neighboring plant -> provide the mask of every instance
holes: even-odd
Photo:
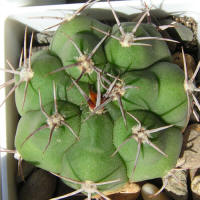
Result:
[[[28,59],[26,53],[26,41],[27,29],[25,33],[23,57],[20,61],[19,69],[15,70],[8,61],[11,70],[5,71],[15,74],[15,78],[2,85],[2,87],[15,83],[15,85],[6,98],[15,90],[16,105],[21,117],[17,129],[15,141],[16,148],[22,158],[41,168],[49,171],[62,179],[68,185],[72,187],[77,191],[53,199],[60,199],[74,195],[80,192],[87,194],[89,200],[96,194],[105,199],[109,199],[104,193],[121,187],[128,182],[137,182],[166,176],[169,171],[175,167],[182,147],[182,131],[187,125],[191,110],[191,95],[199,109],[199,103],[192,92],[200,90],[192,84],[199,69],[188,82],[185,63],[185,73],[176,65],[171,62],[171,54],[165,41],[176,42],[162,37],[153,24],[141,23],[146,16],[150,22],[149,9],[146,8],[144,13],[138,22],[120,22],[114,10],[108,1],[117,24],[111,27],[93,18],[80,15],[73,16],[71,20],[64,20],[60,25],[54,35],[48,50],[38,52],[32,56],[32,46],[33,34],[31,38]],[[76,14],[77,15],[93,1],[89,0]]]

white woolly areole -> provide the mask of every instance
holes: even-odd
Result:
[[[94,64],[92,60],[87,58],[89,57],[87,55],[83,55],[79,57],[78,56],[77,61],[80,62],[79,66],[78,66],[81,71],[85,71],[85,73],[91,74],[94,70],[93,68]]]
[[[117,82],[114,87],[111,93],[111,95],[113,98],[113,100],[117,100],[118,99],[117,96],[120,95],[118,96],[123,96],[124,95],[126,91],[124,86],[126,85],[124,83],[121,79],[120,82]]]
[[[184,87],[185,91],[191,92],[191,94],[194,90],[195,92],[196,87],[194,83],[191,81],[186,82],[184,83]]]
[[[97,188],[94,182],[90,181],[85,181],[85,183],[83,183],[81,188],[82,188],[84,192],[89,193],[91,194],[96,192],[97,190]]]
[[[134,37],[133,33],[127,33],[121,38],[120,43],[122,47],[130,47],[134,41]]]
[[[138,125],[134,126],[133,125],[132,130],[133,137],[137,142],[141,141],[142,143],[146,143],[147,140],[148,142],[148,135],[146,131],[146,128],[144,127],[142,127]]]
[[[17,150],[15,154],[14,152],[14,157],[16,160],[20,160],[21,158],[21,156]]]
[[[60,114],[58,113],[56,113],[54,114],[47,119],[47,125],[48,123],[50,130],[54,125],[55,127],[56,128],[57,128],[61,126],[62,125],[62,121],[64,121],[64,117]]]
[[[34,73],[31,69],[24,67],[23,66],[20,72],[20,80],[23,81],[28,81],[32,79],[34,75]]]

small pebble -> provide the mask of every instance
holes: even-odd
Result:
[[[163,193],[165,192],[162,192],[154,197],[150,196],[153,195],[160,189],[158,188],[154,185],[150,183],[147,183],[143,185],[141,191],[142,196],[144,200],[171,200]]]
[[[128,183],[126,184],[122,187],[118,189],[111,191],[105,191],[104,194],[105,195],[111,200],[136,200],[138,197],[140,193],[141,189],[140,185],[136,183]],[[95,195],[94,198],[96,198],[98,200],[104,200],[103,198],[98,195]]]
[[[19,175],[18,174],[16,179],[17,183],[20,183],[24,181],[23,179],[27,179],[25,178],[28,177],[31,173],[35,167],[36,166],[34,166],[31,164],[23,160],[22,163],[22,167],[21,165],[23,176],[23,177]]]
[[[191,188],[192,192],[193,200],[200,200],[200,175],[195,177],[194,178],[191,183]]]
[[[180,158],[182,161],[183,159],[183,164],[179,167],[186,169],[195,169],[200,168],[200,130],[200,124],[196,124],[198,123],[194,124],[193,124],[187,127],[184,133],[183,150],[182,154]]]
[[[112,200],[136,200],[138,197],[140,193],[141,188],[138,184],[134,183],[129,183],[127,184],[120,190],[121,191],[114,194],[108,195],[108,197]]]
[[[187,54],[185,54],[186,63],[188,75],[189,77],[193,77],[192,76],[196,68],[196,64],[194,59],[191,55]],[[184,69],[183,57],[182,52],[175,52],[177,53],[173,54],[172,59],[173,57],[173,63],[177,64],[183,71]]]
[[[22,200],[47,200],[52,197],[53,192],[54,193],[56,186],[56,180],[57,180],[56,176],[54,176],[46,171],[45,171],[41,169],[38,169],[32,173],[27,180],[22,186],[19,191],[19,199]]]
[[[170,170],[171,175],[168,178],[168,183],[166,187],[165,188],[166,193],[170,196],[175,200],[187,200],[188,198],[187,181],[187,174],[186,170],[179,170],[174,169]],[[164,179],[163,182],[165,181]]]

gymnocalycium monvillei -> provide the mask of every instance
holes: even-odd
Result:
[[[63,19],[53,37],[48,50],[38,52],[32,55],[32,49],[33,33],[32,35],[29,49],[29,53],[27,57],[27,28],[25,32],[24,46],[19,68],[15,70],[11,63],[7,61],[10,69],[3,70],[14,74],[14,78],[0,86],[2,88],[14,83],[13,89],[7,94],[6,100],[15,89],[16,105],[21,116],[17,129],[15,140],[16,151],[20,154],[21,158],[58,176],[68,185],[75,189],[75,192],[58,197],[52,199],[61,199],[82,192],[90,199],[96,195],[108,200],[104,193],[122,187],[129,182],[137,182],[165,176],[169,171],[175,167],[182,147],[182,131],[187,125],[191,112],[193,100],[199,109],[199,105],[194,95],[195,91],[199,91],[194,82],[198,69],[190,81],[187,76],[187,67],[185,63],[185,72],[171,62],[171,54],[166,42],[178,42],[171,39],[163,38],[149,19],[146,24],[142,21],[151,14],[146,8],[138,22],[125,22],[121,23],[109,0],[107,2],[111,9],[113,16],[113,22],[117,23],[112,27],[92,17],[81,15],[81,12],[93,3],[98,2],[89,0],[86,4],[79,9],[69,20]]]

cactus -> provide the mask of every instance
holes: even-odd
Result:
[[[57,98],[60,100],[66,100],[67,96],[65,88],[69,85],[70,79],[67,78],[64,73],[58,73],[51,76],[47,76],[47,74],[53,70],[60,68],[62,65],[60,61],[57,57],[50,55],[52,54],[48,51],[44,50],[44,51],[37,52],[32,58],[31,63],[31,67],[33,72],[33,76],[31,80],[30,79],[29,84],[26,89],[26,85],[22,83],[19,87],[18,86],[15,92],[15,99],[17,108],[19,113],[22,115],[29,111],[33,110],[37,110],[41,108],[40,107],[38,99],[38,89],[40,89],[41,93],[43,94],[42,96],[42,100],[44,104],[44,105],[49,103],[53,101],[53,89],[52,84],[53,86],[53,80],[56,84],[57,90]],[[26,100],[23,107],[22,106],[22,100],[23,96],[25,89],[26,91]],[[15,79],[17,83],[18,81],[18,77],[16,74],[16,78]]]
[[[62,100],[66,100],[67,97],[65,88],[66,88],[70,81],[70,79],[66,77],[64,73],[58,73],[51,76],[47,76],[48,73],[63,66],[61,62],[56,56],[53,56],[51,52],[47,50],[40,51],[35,54],[31,57],[32,51],[33,33],[31,39],[29,50],[29,58],[27,59],[26,45],[27,29],[26,28],[25,32],[23,57],[21,54],[20,62],[18,68],[15,70],[11,63],[7,62],[11,70],[3,70],[6,72],[14,74],[14,78],[3,84],[1,87],[5,87],[11,84],[15,84],[9,92],[4,100],[1,105],[5,102],[8,97],[15,91],[15,100],[17,109],[20,115],[22,115],[29,111],[34,110],[38,110],[40,107],[38,99],[38,88],[43,94],[43,101],[45,105],[53,101],[53,95],[52,97],[53,90],[52,85],[54,80],[57,87],[58,99]],[[21,62],[24,56],[24,63]]]
[[[191,96],[196,100],[192,91],[199,91],[193,84],[198,69],[190,81],[179,67],[171,62],[171,54],[165,41],[175,41],[163,38],[152,24],[142,23],[143,19],[150,14],[146,11],[137,23],[129,22],[120,23],[118,18],[109,1],[108,1],[117,24],[111,27],[92,18],[80,15],[74,17],[69,21],[63,21],[54,35],[48,51],[41,51],[33,55],[29,54],[28,65],[33,72],[33,76],[24,84],[16,72],[14,85],[17,109],[22,116],[18,124],[15,141],[15,145],[22,158],[46,170],[63,179],[65,183],[77,191],[53,199],[61,199],[82,192],[88,195],[88,200],[96,195],[106,199],[105,193],[121,187],[129,182],[137,182],[165,176],[175,166],[182,147],[182,131],[187,125],[191,109]],[[26,52],[26,37],[24,47],[24,67],[27,63]],[[30,52],[32,47],[31,41]]]
[[[37,166],[53,172],[60,173],[61,171],[61,163],[64,152],[73,144],[77,138],[79,140],[78,134],[80,130],[80,112],[77,106],[64,101],[56,102],[56,97],[55,84],[54,86],[54,102],[46,105],[44,108],[42,104],[40,91],[39,90],[40,104],[41,110],[31,111],[23,115],[18,124],[17,132],[17,136],[15,141],[16,147],[24,159],[35,164]],[[31,119],[35,119],[33,123]]]

